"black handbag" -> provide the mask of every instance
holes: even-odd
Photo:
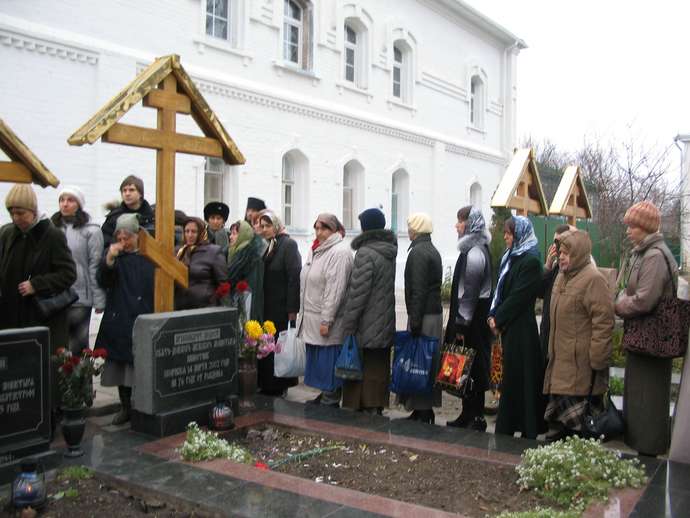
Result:
[[[581,435],[585,438],[601,439],[604,443],[616,437],[622,435],[625,431],[625,424],[622,414],[616,407],[611,398],[610,392],[607,392],[605,410],[602,412],[594,415],[591,409],[591,398],[594,382],[595,372],[593,371],[592,376],[592,380],[585,410],[582,420],[582,426]]]
[[[35,304],[40,315],[44,319],[48,319],[59,312],[67,308],[76,302],[80,298],[72,286],[57,294],[45,296],[34,295]]]

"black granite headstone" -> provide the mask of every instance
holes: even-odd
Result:
[[[51,422],[50,379],[50,330],[44,326],[0,331],[0,484],[8,481],[13,478],[19,461],[22,457],[48,451],[50,443]]]
[[[133,330],[135,383],[133,397],[132,429],[157,436],[169,435],[183,431],[191,420],[206,425],[209,410],[218,396],[236,399],[238,392],[238,374],[237,310],[228,308],[209,308],[203,309],[144,315],[139,316]]]

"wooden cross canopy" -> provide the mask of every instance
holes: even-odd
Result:
[[[580,167],[576,165],[572,165],[567,167],[562,177],[548,213],[555,215],[566,216],[568,224],[575,225],[577,218],[592,218],[592,213],[585,189]]]
[[[169,55],[157,59],[114,97],[67,140],[70,145],[92,144],[100,138],[103,142],[156,149],[156,185],[155,240],[143,228],[140,232],[140,252],[156,265],[154,305],[155,312],[173,311],[174,282],[184,287],[188,287],[188,274],[186,266],[174,257],[174,209],[175,157],[177,152],[203,156],[221,158],[231,166],[245,163],[244,157],[181,65],[179,55]],[[157,128],[153,129],[119,123],[119,119],[140,101],[144,102],[142,106],[157,109]],[[191,115],[206,137],[199,137],[175,132],[177,114]]]
[[[35,183],[45,188],[48,186],[57,187],[60,182],[10,128],[1,118],[0,121],[0,148],[6,154],[10,161],[0,161],[0,181],[4,182],[23,183]]]
[[[513,157],[492,198],[491,206],[496,207],[516,209],[517,214],[526,216],[530,213],[538,215],[548,215],[548,210],[535,159],[533,150],[528,148],[516,150]]]

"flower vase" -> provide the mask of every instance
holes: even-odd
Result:
[[[255,408],[253,400],[257,390],[257,371],[256,358],[247,358],[239,357],[239,394],[240,398],[239,403],[240,409],[246,411]]]
[[[81,456],[85,453],[81,448],[81,442],[84,434],[86,422],[85,416],[86,412],[86,405],[78,408],[62,408],[63,416],[61,426],[63,437],[68,448],[64,455],[65,457],[72,458]]]

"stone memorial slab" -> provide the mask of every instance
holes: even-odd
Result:
[[[208,412],[218,396],[236,400],[238,393],[238,316],[235,308],[207,308],[203,309],[141,315],[136,321],[133,332],[135,379],[132,400],[132,429],[157,436],[163,436],[181,432],[185,429],[188,422],[193,420],[202,425],[208,423]]]
[[[0,485],[13,479],[18,462],[25,456],[38,454],[49,451],[51,427],[50,375],[50,335],[47,327],[33,327],[0,331]]]

